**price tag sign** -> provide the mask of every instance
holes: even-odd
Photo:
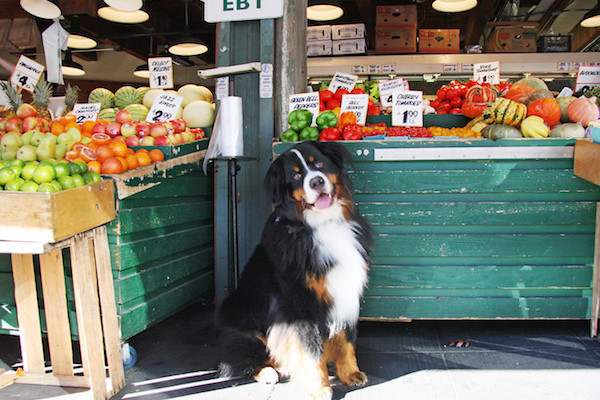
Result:
[[[228,96],[229,96],[229,76],[224,76],[226,77],[222,77],[216,78],[215,83],[216,81],[215,86],[216,96],[217,100],[220,100]]]
[[[149,86],[153,89],[166,89],[173,88],[172,58],[169,57],[148,58],[149,74]]]
[[[146,122],[168,121],[173,120],[182,102],[183,97],[164,92],[163,92],[158,95],[151,108],[146,118]]]
[[[406,90],[403,78],[397,78],[397,79],[385,81],[380,81],[378,84],[379,88],[381,105],[384,107],[392,107],[393,93],[396,90]]]
[[[422,98],[422,91],[405,91],[397,90],[393,92],[392,117],[392,126],[423,126]]]
[[[99,111],[100,113],[101,103],[76,103],[73,108],[73,112],[76,117],[76,123],[81,124],[86,121],[96,121]]]
[[[313,93],[306,93],[291,95],[289,99],[289,112],[301,109],[305,109],[310,111],[313,116],[313,120],[312,125],[316,125],[316,119],[319,113],[319,95],[318,91]]]
[[[381,67],[381,73],[388,74],[397,72],[396,71],[396,65],[394,64],[382,64]]]
[[[350,91],[353,89],[358,79],[358,76],[349,74],[341,73],[337,72],[334,76],[330,83],[328,89],[334,93],[340,88],[344,88]]]
[[[273,98],[273,64],[269,63],[263,63],[261,66],[261,70],[259,78],[259,98]]]
[[[352,72],[355,74],[363,74],[367,73],[367,66],[363,65],[353,65],[352,68]]]
[[[25,56],[21,55],[11,76],[10,81],[15,85],[25,90],[33,93],[34,89],[42,74],[45,68],[44,66],[32,60]]]
[[[492,84],[496,84],[500,83],[500,66],[499,62],[492,62],[488,63],[477,63],[473,64],[473,68],[474,80],[480,83],[486,82]]]
[[[576,79],[575,92],[585,89],[589,89],[596,86],[600,85],[600,66],[588,66],[580,66],[578,70],[577,78]]]
[[[369,96],[366,94],[347,94],[342,97],[342,100],[340,110],[340,115],[345,112],[350,112],[354,113],[357,117],[357,125],[365,125],[367,113]]]

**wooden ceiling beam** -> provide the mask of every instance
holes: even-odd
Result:
[[[581,51],[585,48],[600,35],[600,27],[593,28],[589,28],[583,27],[579,24],[571,30],[572,40],[572,51],[577,52]]]

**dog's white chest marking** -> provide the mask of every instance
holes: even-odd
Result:
[[[316,225],[314,232],[314,239],[319,249],[321,261],[333,264],[326,276],[326,286],[333,303],[330,311],[329,334],[333,335],[348,326],[355,324],[359,316],[360,298],[367,281],[367,263],[360,249],[362,249],[354,232],[352,223],[341,217],[337,219]]]

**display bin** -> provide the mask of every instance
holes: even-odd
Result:
[[[213,179],[211,173],[206,177],[202,171],[202,163],[205,150],[171,159],[117,175],[103,177],[113,179],[115,190],[113,199],[117,217],[106,225],[107,229],[121,339],[125,340],[189,305],[203,299],[212,299],[214,289],[213,252]],[[18,334],[14,302],[10,255],[0,254],[0,333]],[[67,281],[67,296],[69,303],[69,318],[75,322],[72,287]],[[70,276],[70,258],[68,251],[63,253],[66,274]],[[34,258],[37,273],[39,274],[39,261]],[[72,330],[73,337],[77,338],[77,331]],[[45,322],[42,318],[42,330],[45,330]]]
[[[357,208],[375,230],[375,244],[368,286],[361,304],[361,318],[372,320],[448,319],[589,319],[591,310],[596,203],[600,198],[599,187],[573,175],[573,140],[560,139],[444,140],[409,140],[400,141],[341,141],[350,151],[354,165],[349,167]],[[276,156],[294,143],[278,143],[273,146]]]

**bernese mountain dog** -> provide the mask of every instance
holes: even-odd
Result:
[[[216,314],[221,359],[220,376],[249,376],[259,381],[274,383],[284,379],[300,380],[310,399],[331,399],[332,395],[328,372],[328,363],[334,366],[340,381],[347,385],[364,385],[368,378],[357,366],[355,346],[360,299],[367,281],[372,241],[371,229],[355,209],[350,181],[343,164],[351,159],[349,152],[340,143],[311,141],[300,143],[281,154],[270,166],[265,179],[265,187],[272,199],[273,210],[265,225],[260,242],[244,268],[238,287],[221,305]]]

